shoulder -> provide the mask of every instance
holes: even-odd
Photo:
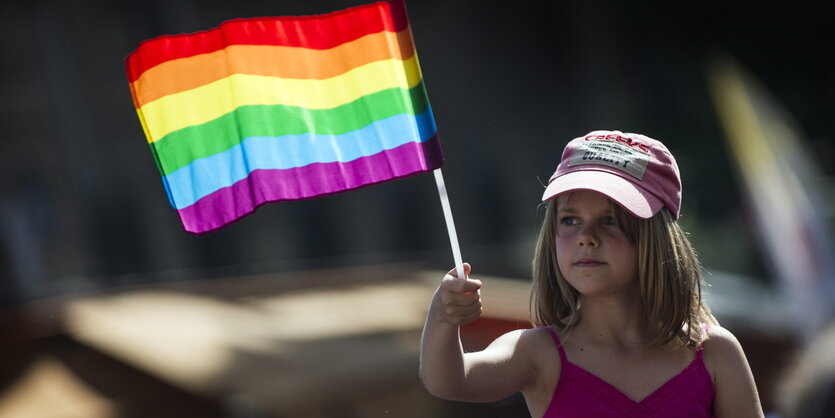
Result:
[[[528,329],[519,329],[508,332],[495,339],[490,345],[490,348],[500,348],[511,349],[518,355],[530,358],[534,358],[544,351],[548,351],[546,347],[552,347],[556,350],[554,341],[548,330],[543,327],[537,327]]]
[[[544,382],[556,381],[561,371],[562,367],[558,346],[560,340],[551,333],[556,332],[553,328],[537,327],[525,331],[523,335],[524,345],[530,359],[536,370],[537,384],[540,385]]]
[[[706,350],[710,347],[717,350],[727,350],[740,345],[737,339],[731,331],[719,325],[711,325],[707,330],[707,337],[703,344]]]
[[[704,359],[705,363],[715,380],[717,373],[722,373],[728,371],[728,367],[737,371],[743,366],[747,367],[747,362],[741,345],[735,335],[725,328],[717,325],[712,325],[707,331],[707,337],[702,346]]]
[[[716,396],[714,403],[715,415],[719,417],[762,417],[762,411],[753,376],[742,347],[737,338],[728,330],[715,324],[708,331],[707,339],[703,344],[703,354],[705,364],[713,380]]]
[[[704,352],[705,361],[717,362],[721,362],[739,355],[743,353],[742,347],[735,335],[730,331],[725,328],[718,325],[713,325],[707,331],[707,336],[702,345]]]
[[[553,328],[538,327],[525,330],[519,333],[519,353],[526,358],[526,364],[531,368],[528,382],[521,390],[530,405],[547,405],[551,398],[562,370],[562,366],[557,345],[559,340],[554,338],[550,331],[556,332]]]
[[[537,352],[546,351],[548,350],[542,350],[547,347],[552,347],[556,350],[556,344],[557,340],[553,337],[551,333],[556,331],[548,327],[542,326],[544,327],[538,327],[527,329],[523,331],[520,340],[524,340],[524,343],[528,348],[536,350]]]
[[[555,368],[558,373],[560,364],[558,351],[555,342],[548,329],[544,327],[536,327],[528,329],[520,329],[508,332],[495,339],[485,351],[491,351],[495,353],[503,352],[505,357],[518,368],[527,370],[532,377],[537,376],[546,368]]]

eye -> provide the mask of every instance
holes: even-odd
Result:
[[[606,216],[603,221],[604,225],[606,225],[613,226],[617,224],[614,216]]]
[[[579,222],[577,218],[573,216],[562,216],[564,217],[560,217],[558,221],[560,225],[564,225],[569,226],[577,225]]]

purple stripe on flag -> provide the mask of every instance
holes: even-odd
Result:
[[[336,193],[407,176],[415,173],[428,171],[441,167],[444,158],[437,135],[422,143],[413,142],[369,156],[360,158],[349,162],[317,163],[289,169],[255,170],[246,178],[231,186],[220,189],[204,197],[192,205],[178,211],[185,230],[197,234],[212,232],[252,212],[262,204],[279,201],[308,199]]]

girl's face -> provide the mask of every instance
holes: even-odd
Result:
[[[605,296],[638,289],[638,251],[636,245],[630,241],[616,223],[613,205],[604,195],[590,191],[576,191],[557,198],[557,212],[556,255],[561,273],[568,283],[584,296]]]

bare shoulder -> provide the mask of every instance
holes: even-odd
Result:
[[[543,378],[543,374],[548,372],[544,367],[545,363],[542,352],[548,350],[550,337],[545,329],[521,329],[508,332],[498,337],[483,350],[465,353],[464,360],[466,387],[458,391],[450,399],[482,402],[500,400],[516,392],[523,392],[527,397],[530,392],[536,390]],[[553,342],[549,346],[553,348]]]
[[[542,328],[532,328],[530,329],[519,329],[507,332],[494,340],[487,349],[490,350],[512,350],[515,356],[521,358],[529,359],[534,361],[543,354],[547,355],[548,347],[553,347],[554,345],[552,338],[546,330]]]
[[[715,389],[714,412],[717,417],[763,417],[761,405],[752,373],[742,347],[737,338],[728,330],[720,326],[712,326],[708,331],[708,338],[703,344],[703,353],[705,364],[713,379]]]
[[[524,395],[529,408],[535,415],[544,413],[553,395],[562,367],[558,350],[555,341],[546,328],[532,328],[524,331],[520,337],[520,346],[529,359],[529,363],[532,368],[531,378],[521,390]]]
[[[520,341],[530,353],[532,358],[539,359],[545,359],[548,363],[552,363],[555,358],[559,359],[557,352],[556,346],[553,338],[545,328],[538,327],[529,329],[523,331]]]
[[[500,355],[509,359],[517,369],[526,370],[527,379],[530,384],[536,384],[544,376],[552,376],[560,371],[559,355],[553,339],[547,330],[543,328],[533,328],[529,329],[520,329],[508,332],[499,337],[490,344],[485,351]]]
[[[709,342],[714,343],[718,342],[723,343],[730,343],[734,342],[738,343],[736,337],[727,329],[719,325],[711,325],[708,329],[708,341],[706,341],[706,345]]]
[[[506,368],[509,377],[519,385],[516,389],[523,391],[527,388],[537,385],[542,378],[544,372],[548,372],[544,368],[549,366],[547,360],[549,345],[553,351],[554,345],[548,332],[540,327],[530,329],[519,329],[508,332],[495,339],[483,351],[467,353],[467,358],[474,364],[491,364],[495,366],[501,365]]]
[[[708,328],[707,339],[703,344],[705,362],[714,377],[715,377],[715,370],[719,371],[726,370],[727,367],[736,367],[745,366],[747,369],[747,362],[741,345],[735,335],[725,328],[717,325]]]
[[[560,356],[557,347],[556,342],[550,333],[544,328],[532,328],[524,331],[520,339],[520,344],[525,352],[535,370],[534,374],[534,378],[531,383],[534,387],[540,388],[544,385],[548,387],[551,382],[556,382],[561,370]],[[553,387],[545,391],[548,396],[553,392]]]
[[[735,335],[727,329],[718,325],[713,325],[708,330],[707,335],[707,339],[704,343],[705,349],[711,348],[714,350],[733,350],[741,346]],[[707,356],[707,350],[705,354]]]

